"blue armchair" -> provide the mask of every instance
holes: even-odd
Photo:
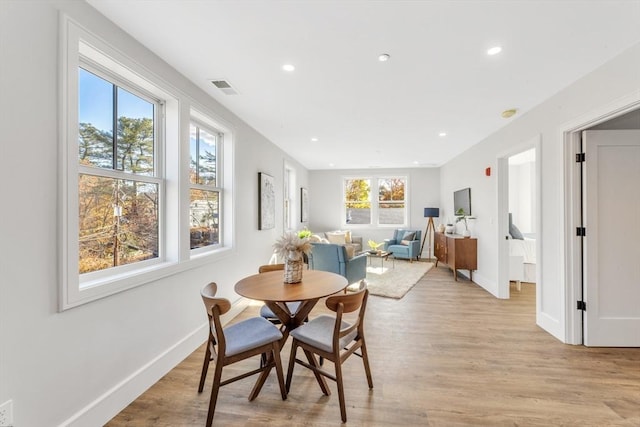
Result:
[[[327,271],[339,274],[345,277],[350,284],[366,278],[366,254],[357,255],[349,259],[344,245],[321,243],[312,243],[313,248],[309,258],[309,268],[315,270]]]
[[[421,230],[395,229],[393,239],[385,239],[384,250],[392,253],[395,258],[409,259],[411,261],[414,259],[418,260],[420,255]]]

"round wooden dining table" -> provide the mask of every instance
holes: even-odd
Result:
[[[283,341],[285,341],[289,331],[301,325],[320,298],[329,296],[345,289],[348,284],[346,278],[338,274],[319,270],[304,270],[302,281],[294,284],[284,283],[284,275],[282,270],[256,274],[242,279],[235,284],[235,291],[240,295],[250,299],[263,301],[274,313],[284,326]],[[300,307],[295,313],[291,313],[285,302],[301,301]]]
[[[284,283],[284,274],[283,270],[261,273],[246,277],[236,283],[235,290],[239,295],[250,299],[263,301],[269,307],[282,323],[281,331],[283,336],[279,344],[282,349],[288,337],[289,332],[302,324],[319,299],[332,295],[345,289],[348,285],[346,278],[334,273],[316,270],[303,270],[303,280],[299,283],[292,284]],[[267,378],[271,369],[270,368],[263,371],[259,377],[250,395],[249,400],[255,399]],[[301,301],[298,311],[291,313],[285,302]]]

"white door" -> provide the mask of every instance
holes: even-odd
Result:
[[[586,308],[584,315],[584,344],[590,346],[640,347],[640,130],[584,131],[583,136],[583,145],[585,156],[583,183],[583,223],[586,229],[583,252],[584,280],[583,285]]]

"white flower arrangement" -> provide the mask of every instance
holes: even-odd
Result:
[[[284,260],[288,260],[295,261],[302,260],[303,254],[307,255],[311,254],[312,246],[308,238],[301,238],[295,233],[285,233],[273,246],[277,255]]]

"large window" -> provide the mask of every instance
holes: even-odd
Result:
[[[399,226],[407,223],[407,213],[405,196],[407,181],[407,177],[357,177],[355,178],[345,178],[343,191],[344,197],[344,212],[345,224],[354,225]]]
[[[78,206],[79,246],[78,273],[83,274],[157,258],[159,254],[159,207],[162,181],[156,174],[156,113],[160,107],[159,102],[142,96],[83,66],[78,69]]]
[[[61,102],[60,177],[60,309],[67,309],[192,268],[198,267],[224,256],[232,249],[233,167],[232,125],[211,115],[206,105],[198,105],[186,94],[176,92],[172,86],[144,67],[65,17],[61,26],[63,37],[61,78],[62,96]]]
[[[221,190],[219,169],[219,153],[223,136],[221,132],[207,128],[197,123],[192,123],[190,128],[190,247],[193,249],[220,244],[220,224]]]

